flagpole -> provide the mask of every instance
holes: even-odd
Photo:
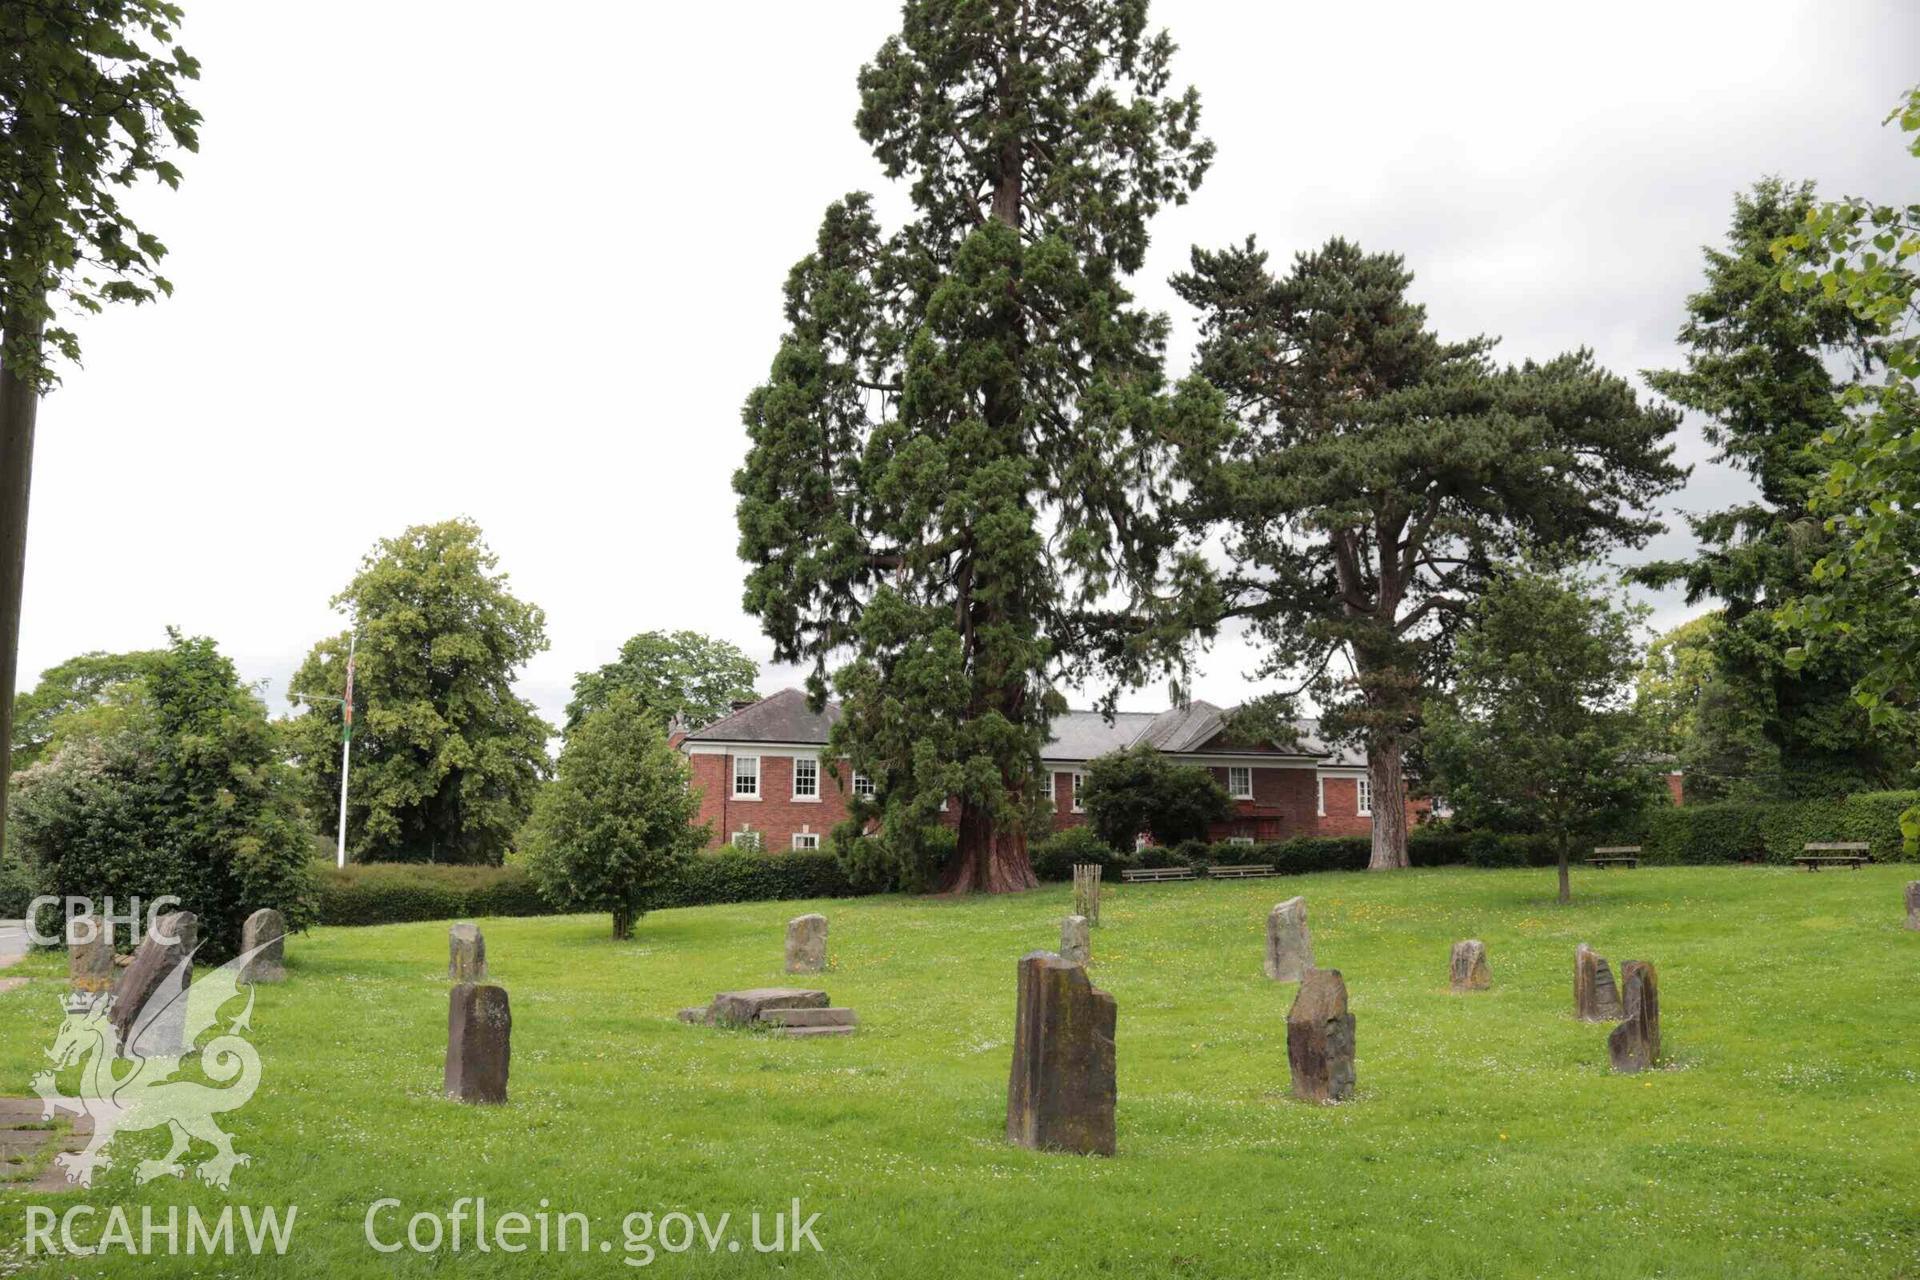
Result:
[[[337,867],[344,868],[346,864],[346,848],[348,800],[348,782],[353,710],[353,690],[354,656],[357,645],[357,630],[351,635],[346,674],[346,687],[343,702],[343,731],[340,802],[338,824]]]

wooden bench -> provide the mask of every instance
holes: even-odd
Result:
[[[1808,842],[1803,847],[1803,854],[1794,858],[1794,862],[1812,872],[1829,865],[1846,866],[1856,870],[1871,860],[1869,843],[1861,842]]]
[[[1121,874],[1123,883],[1191,880],[1196,877],[1192,867],[1166,867],[1164,868],[1144,868],[1122,869]]]
[[[1593,855],[1585,860],[1588,865],[1600,870],[1616,866],[1624,866],[1629,869],[1637,869],[1642,851],[1642,846],[1611,846],[1607,847],[1595,847],[1592,851]]]
[[[1268,877],[1276,874],[1273,866],[1269,864],[1243,864],[1241,865],[1223,865],[1210,867],[1208,874],[1210,878],[1224,878],[1228,879]]]

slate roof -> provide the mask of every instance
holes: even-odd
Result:
[[[1070,710],[1051,723],[1051,739],[1041,753],[1045,760],[1089,760],[1143,741],[1173,755],[1203,752],[1224,730],[1229,711],[1198,700],[1188,706],[1159,712],[1116,712],[1111,720],[1096,711]],[[687,741],[825,745],[830,730],[840,715],[839,705],[829,702],[818,714],[810,709],[803,691],[787,688],[688,734]],[[1318,737],[1318,721],[1302,720],[1299,755],[1325,757],[1323,764],[1363,764],[1364,757],[1352,749],[1332,755]]]
[[[769,743],[826,744],[830,729],[839,717],[840,708],[830,701],[821,712],[812,711],[804,691],[789,688],[775,693],[688,734],[686,741],[712,741]]]

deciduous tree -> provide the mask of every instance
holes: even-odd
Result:
[[[78,337],[58,320],[58,303],[94,313],[110,302],[145,302],[172,290],[157,268],[167,249],[156,237],[138,226],[122,204],[122,191],[150,177],[175,188],[182,174],[164,155],[173,146],[195,151],[200,114],[181,97],[181,83],[198,77],[198,62],[172,43],[183,11],[165,0],[18,0],[0,6],[0,753],[10,751],[33,442],[39,400],[55,383],[54,359],[78,360]],[[0,787],[0,840],[5,839],[5,789]],[[11,770],[0,754],[0,779]]]
[[[1784,262],[1781,283],[1788,291],[1814,290],[1842,300],[1873,329],[1873,351],[1885,374],[1847,388],[1839,397],[1846,414],[1822,433],[1816,447],[1824,471],[1813,504],[1839,542],[1813,569],[1814,589],[1782,614],[1808,642],[1789,651],[1789,662],[1817,662],[1823,649],[1856,647],[1869,658],[1855,690],[1873,725],[1911,735],[1920,698],[1920,512],[1920,272],[1920,202],[1903,205],[1852,199],[1821,206],[1798,231],[1775,243],[1775,256]],[[1889,117],[1911,136],[1909,150],[1920,158],[1920,86]],[[1920,807],[1903,814],[1902,827],[1910,848],[1920,844]]]
[[[1192,518],[1223,530],[1230,567],[1222,578],[1226,616],[1247,618],[1265,650],[1262,674],[1292,679],[1321,705],[1323,735],[1365,743],[1374,800],[1372,868],[1407,866],[1403,763],[1426,696],[1443,673],[1451,633],[1492,572],[1531,545],[1558,545],[1579,556],[1639,543],[1661,527],[1647,509],[1684,475],[1670,460],[1674,413],[1639,403],[1627,382],[1597,367],[1587,351],[1502,368],[1492,363],[1490,338],[1445,343],[1427,327],[1425,309],[1406,296],[1413,278],[1397,255],[1371,254],[1337,238],[1276,278],[1254,241],[1218,252],[1198,250],[1174,286],[1200,313],[1199,371],[1230,400],[1236,430],[1197,488]],[[1290,720],[1290,707],[1264,707],[1257,699],[1242,724],[1261,732]]]
[[[1134,305],[1126,280],[1141,266],[1151,215],[1197,186],[1213,150],[1197,133],[1197,95],[1170,89],[1173,42],[1148,30],[1145,0],[907,0],[902,28],[861,72],[857,126],[890,177],[907,179],[914,213],[896,233],[884,233],[865,194],[830,206],[814,248],[786,283],[786,332],[768,378],[745,406],[751,449],[736,479],[741,556],[751,565],[744,602],[774,641],[776,660],[811,664],[815,705],[836,689],[844,708],[830,750],[877,783],[870,810],[909,862],[949,796],[958,807],[958,846],[940,881],[947,890],[1018,890],[1035,884],[1025,842],[1049,720],[1064,707],[1056,680],[1129,682],[1177,661],[1207,598],[1200,561],[1179,556],[1167,509],[1174,482],[1172,442],[1205,438],[1217,424],[1217,398],[1200,382],[1170,389],[1162,369],[1167,321]]]
[[[12,726],[12,765],[18,771],[38,761],[53,741],[60,721],[109,700],[119,690],[138,683],[164,651],[149,650],[124,653],[91,652],[77,656],[44,671],[35,688],[16,697]]]
[[[412,528],[378,543],[332,606],[349,614],[358,630],[348,840],[350,857],[498,864],[530,811],[535,788],[551,768],[545,745],[553,730],[511,686],[518,669],[547,646],[544,611],[515,597],[475,522],[457,519]],[[290,682],[289,699],[305,708],[289,722],[289,738],[316,813],[337,813],[345,667],[351,632],[345,631],[319,642]]]
[[[1431,706],[1425,744],[1438,789],[1466,824],[1550,834],[1556,841],[1560,902],[1570,902],[1569,847],[1574,833],[1600,831],[1652,803],[1658,783],[1641,749],[1641,733],[1628,699],[1637,656],[1638,612],[1617,604],[1577,575],[1523,569],[1496,578],[1472,607],[1454,649],[1454,691]]]
[[[682,859],[706,843],[708,828],[693,825],[700,805],[684,757],[668,744],[662,723],[635,690],[616,687],[603,706],[587,715],[568,735],[553,782],[541,789],[519,844],[530,875],[544,897],[561,909],[609,910],[615,939],[627,939],[653,890],[668,880]]]
[[[1209,770],[1201,766],[1176,764],[1152,745],[1142,744],[1089,761],[1081,799],[1091,827],[1108,845],[1121,850],[1132,848],[1138,835],[1145,832],[1163,847],[1189,840],[1206,838],[1211,824],[1227,817],[1231,806],[1225,789]]]
[[[648,631],[634,636],[622,646],[618,660],[577,676],[566,712],[569,733],[591,713],[606,705],[616,690],[632,691],[643,709],[668,725],[677,718],[697,729],[728,713],[734,701],[754,698],[759,666],[735,645],[688,630],[670,632]]]

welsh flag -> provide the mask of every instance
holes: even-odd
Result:
[[[350,742],[353,729],[354,689],[354,657],[351,648],[346,668],[345,690],[343,702],[343,743]]]

